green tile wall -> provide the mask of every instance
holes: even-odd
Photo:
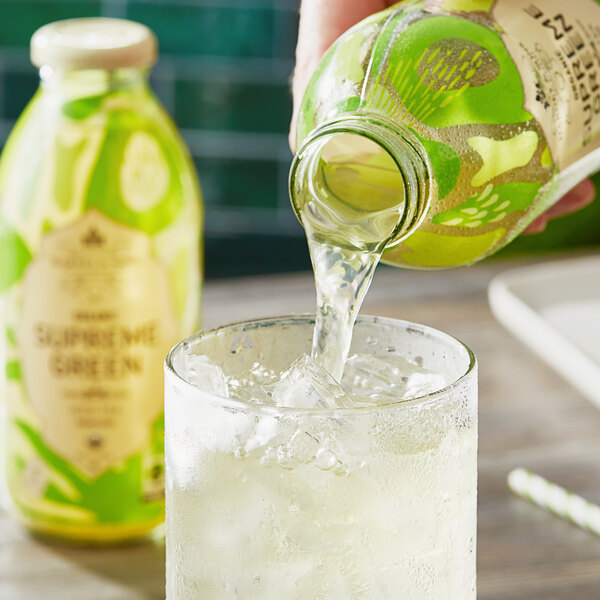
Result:
[[[291,117],[291,109],[289,85],[285,83],[254,83],[250,81],[239,82],[207,78],[202,80],[182,80],[177,82],[175,90],[175,117],[180,126],[204,129],[227,130],[253,132],[257,131],[276,133],[286,131]]]
[[[240,5],[232,7],[230,2],[194,3],[179,4],[166,2],[162,3],[132,2],[128,7],[126,14],[128,18],[142,22],[152,28],[159,37],[163,51],[169,53],[236,57],[240,56],[253,57],[271,57],[273,53],[275,34],[275,11],[260,4],[254,7],[251,1],[244,7]]]
[[[41,25],[59,19],[99,15],[134,19],[150,26],[159,38],[161,57],[152,74],[151,85],[182,131],[199,172],[206,203],[206,273],[210,277],[310,268],[302,230],[292,212],[287,194],[287,177],[291,156],[287,143],[287,134],[292,105],[289,86],[296,40],[299,0],[0,0],[0,145],[37,87],[37,73],[29,63],[28,46],[31,34]]]
[[[10,119],[16,119],[21,113],[24,107],[32,97],[38,86],[38,78],[37,73],[26,71],[27,72],[6,70],[3,75],[3,117]]]
[[[200,177],[208,209],[215,206],[226,207],[235,207],[242,210],[253,207],[271,209],[276,212],[278,197],[278,164],[272,161],[232,159],[205,158],[196,160],[196,164]]]
[[[93,0],[56,1],[52,2],[44,0],[0,0],[0,43],[5,46],[27,47],[33,30],[50,21],[70,18],[78,16],[93,16],[98,15],[101,9],[101,2]]]

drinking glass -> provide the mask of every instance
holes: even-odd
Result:
[[[222,385],[202,355],[221,367],[226,378],[243,379],[253,369],[285,370],[302,352],[310,353],[314,319],[305,315],[239,323],[195,335],[172,348],[165,365],[166,465],[167,600],[373,599],[464,600],[475,599],[477,404],[477,364],[472,352],[460,341],[431,327],[385,318],[360,316],[355,326],[351,352],[383,357],[398,356],[444,377],[447,384],[442,390],[416,398],[348,408],[291,408],[226,398]],[[380,386],[377,371],[362,386]]]

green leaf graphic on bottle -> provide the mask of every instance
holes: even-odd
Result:
[[[491,251],[507,232],[504,228],[500,227],[489,232],[467,236],[445,235],[438,232],[417,231],[402,244],[384,252],[382,259],[385,263],[396,265],[400,264],[406,267],[425,268],[441,268],[458,266],[473,263],[481,257]]]
[[[493,178],[517,168],[525,166],[530,162],[534,155],[538,146],[539,138],[535,131],[525,131],[505,140],[495,140],[487,136],[475,136],[467,139],[467,144],[477,152],[483,163],[480,170],[471,178],[471,186],[477,187],[485,184]]]
[[[17,232],[4,222],[0,220],[0,259],[1,263],[0,274],[0,292],[4,292],[21,279],[27,265],[30,261],[32,257],[30,252],[23,239],[19,236]]]
[[[142,521],[155,517],[160,517],[163,510],[163,500],[148,503],[138,492],[142,487],[142,458],[139,454],[132,456],[116,469],[108,470],[95,479],[86,478],[67,461],[51,450],[44,442],[42,436],[26,423],[17,420],[16,425],[34,449],[41,463],[38,468],[49,469],[59,474],[65,481],[59,486],[47,477],[38,477],[40,481],[38,489],[41,499],[60,507],[81,508],[81,518],[98,523],[110,523]],[[27,477],[27,465],[30,460],[21,457],[16,460],[15,468],[21,477]],[[39,507],[25,505],[20,507],[34,517],[44,513],[45,502],[41,502]],[[160,418],[153,430],[160,431],[164,426],[164,422]],[[160,444],[154,444],[156,451],[161,452]],[[72,518],[72,513],[67,511],[68,516]],[[57,520],[56,514],[51,520]],[[46,519],[51,515],[45,514]]]
[[[531,204],[537,195],[541,186],[539,183],[526,183],[508,183],[495,187],[491,184],[487,185],[482,192],[471,197],[464,203],[450,210],[438,214],[433,217],[432,221],[437,224],[456,227],[476,228],[501,222],[509,213],[526,210]]]
[[[531,120],[531,115],[523,109],[523,91],[518,72],[499,35],[482,25],[455,17],[431,17],[416,22],[409,26],[390,43],[386,43],[385,34],[381,36],[375,49],[374,72],[379,73],[364,104],[396,119],[410,122],[413,118],[431,127],[440,127],[479,123],[516,123]],[[396,27],[392,21],[388,28]]]
[[[491,10],[494,0],[442,0],[442,9],[449,11],[478,12],[488,12]]]
[[[90,182],[85,203],[86,208],[94,208],[116,221],[144,231],[152,235],[170,225],[176,218],[183,204],[184,194],[178,174],[177,158],[168,152],[169,141],[162,139],[162,133],[147,120],[143,120],[128,111],[115,111],[109,115],[106,137]]]
[[[18,342],[15,330],[13,327],[7,326],[5,330],[5,335],[7,343],[12,347],[16,347],[18,344]]]
[[[83,120],[96,113],[100,109],[101,105],[105,98],[105,94],[76,99],[65,103],[62,107],[62,113],[67,117],[76,120]]]
[[[413,132],[424,147],[430,159],[438,187],[438,195],[439,199],[445,198],[455,187],[460,172],[461,162],[459,155],[455,150],[446,144],[436,141],[427,139]]]
[[[22,376],[21,365],[19,361],[8,361],[5,367],[5,371],[6,379],[10,381],[22,381]]]

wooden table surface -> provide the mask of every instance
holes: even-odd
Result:
[[[600,538],[595,537],[513,496],[507,491],[506,476],[510,469],[522,465],[596,502],[600,502],[600,412],[503,329],[491,315],[486,298],[487,286],[493,276],[518,263],[493,261],[472,268],[443,272],[417,272],[380,269],[362,312],[407,319],[431,325],[457,336],[471,347],[479,359],[480,370],[480,408],[478,586],[480,600],[600,600]],[[164,546],[145,544],[107,550],[72,548],[33,540],[0,509],[0,600],[147,600],[164,598]],[[313,284],[310,274],[232,280],[208,284],[205,295],[205,326],[243,319],[315,310]]]

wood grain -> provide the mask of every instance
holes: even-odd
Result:
[[[362,312],[402,318],[426,323],[455,335],[469,345],[478,357],[480,369],[480,416],[478,578],[479,600],[598,600],[600,596],[600,538],[595,537],[509,494],[505,477],[511,468],[524,466],[596,502],[600,502],[600,412],[505,331],[492,317],[486,299],[487,285],[493,276],[517,263],[492,262],[477,267],[445,272],[415,272],[381,269]],[[149,544],[103,550],[66,547],[33,539],[0,510],[0,600],[81,600],[147,600],[164,598],[164,550],[162,546]],[[205,325],[210,326],[244,319],[315,310],[312,276],[302,275],[242,279],[210,284],[205,293]]]

